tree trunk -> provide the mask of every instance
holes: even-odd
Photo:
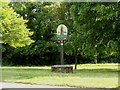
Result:
[[[75,70],[77,70],[77,53],[75,56]]]
[[[98,49],[97,44],[95,47],[96,51],[95,62],[96,65],[98,61],[97,62],[98,56]]]
[[[97,64],[97,56],[95,59],[95,64]]]

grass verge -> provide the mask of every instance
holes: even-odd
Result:
[[[18,82],[34,84],[52,85],[63,86],[79,87],[84,88],[117,88],[118,86],[118,72],[119,72],[118,68],[118,64],[80,64],[82,65],[78,65],[78,70],[74,71],[74,73],[53,73],[51,72],[51,68],[50,66],[38,67],[1,67],[2,71],[2,81],[13,82]]]

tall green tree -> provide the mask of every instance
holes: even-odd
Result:
[[[26,61],[25,64],[29,64],[40,65],[49,64],[53,63],[50,60],[55,60],[58,59],[51,55],[52,54],[56,53],[58,51],[57,44],[53,38],[56,32],[56,28],[52,22],[53,22],[52,10],[54,7],[54,5],[50,3],[44,2],[25,2],[27,3],[19,2],[14,2],[9,5],[14,8],[14,10],[22,16],[26,20],[28,20],[28,22],[26,23],[28,27],[33,32],[34,32],[32,36],[31,37],[35,42],[30,45],[25,47],[19,48],[16,49],[14,54],[14,58],[16,57],[16,58],[20,57],[17,55],[21,55],[21,57],[24,57],[22,61]],[[10,57],[13,58],[13,56]],[[30,61],[30,62],[27,61],[31,60]],[[14,61],[14,59],[12,60]],[[55,63],[54,61],[53,62],[54,63]]]
[[[107,55],[109,55],[109,53],[106,53],[106,50],[109,45],[108,43],[112,41],[115,42],[111,45],[113,45],[114,50],[109,48],[109,51],[114,52],[114,51],[117,52],[116,48],[117,48],[115,44],[114,46],[114,43],[119,42],[116,36],[119,37],[119,35],[118,34],[114,35],[116,34],[114,33],[118,33],[118,28],[115,26],[117,25],[116,21],[116,17],[117,7],[116,8],[117,3],[82,3],[80,4],[76,4],[72,5],[71,10],[74,21],[74,25],[77,31],[79,31],[82,35],[83,39],[84,37],[84,42],[80,44],[82,44],[83,45],[82,52],[83,53],[88,56],[92,56],[95,60],[96,64],[97,63],[97,59],[98,57],[101,53],[106,56]]]
[[[7,5],[10,3],[0,1],[0,5],[1,9],[0,12],[1,10],[0,15],[0,27],[1,25],[0,29],[2,33],[0,36],[2,36],[2,43],[12,45],[10,46],[17,47],[21,47],[26,45],[30,45],[33,41],[29,36],[33,35],[32,34],[32,32],[30,32],[25,23],[28,21],[26,20],[24,20],[23,17],[22,17],[13,10],[13,8],[11,8]]]

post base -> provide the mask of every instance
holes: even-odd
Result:
[[[52,73],[53,72],[57,72],[68,73],[73,73],[73,66],[67,65],[53,65],[51,68]]]

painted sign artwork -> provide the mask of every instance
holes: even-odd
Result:
[[[68,31],[67,33],[67,27],[64,25],[62,24],[58,26],[57,31],[57,36],[67,36]]]

